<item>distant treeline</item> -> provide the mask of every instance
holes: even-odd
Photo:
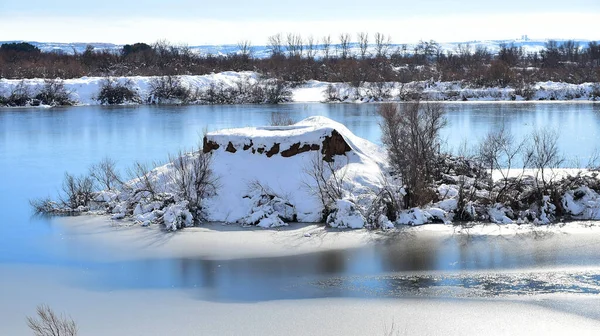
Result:
[[[368,34],[362,32],[353,43],[351,34],[342,34],[334,41],[330,36],[320,39],[304,38],[296,34],[279,34],[268,37],[269,57],[253,57],[253,48],[249,41],[239,42],[237,52],[226,55],[201,55],[184,46],[179,46],[163,41],[151,45],[140,43],[124,46],[120,51],[96,50],[90,45],[82,52],[70,55],[53,52],[44,52],[29,43],[8,43],[0,46],[0,78],[73,78],[85,76],[113,76],[200,75],[225,71],[255,71],[270,78],[276,78],[287,82],[300,83],[312,79],[330,82],[345,82],[357,87],[366,82],[407,82],[423,80],[465,81],[479,87],[492,86],[511,86],[516,87],[539,81],[552,81],[573,83],[600,82],[600,44],[593,42],[583,45],[573,41],[558,42],[549,40],[540,52],[526,52],[520,47],[512,45],[502,45],[496,54],[483,47],[473,48],[467,44],[457,46],[454,51],[443,51],[439,43],[432,41],[422,41],[413,48],[405,46],[392,46],[390,38],[382,34],[375,34],[371,40]]]

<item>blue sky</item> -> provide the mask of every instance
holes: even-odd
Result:
[[[335,37],[340,33],[381,32],[391,35],[394,42],[410,42],[433,39],[444,42],[490,39],[503,39],[516,38],[526,34],[533,38],[575,38],[600,39],[600,0],[544,1],[508,0],[491,2],[470,0],[460,1],[432,1],[374,0],[359,2],[336,0],[309,0],[295,1],[257,0],[253,1],[225,0],[218,1],[164,0],[135,1],[117,0],[90,1],[58,0],[0,0],[0,40],[14,40],[19,39],[52,42],[112,42],[116,43],[151,42],[161,39],[190,44],[222,44],[248,40],[255,44],[265,44],[267,36],[280,32],[291,32],[318,37],[330,34]]]

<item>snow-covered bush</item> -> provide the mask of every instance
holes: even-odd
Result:
[[[351,200],[345,199],[341,199],[336,201],[334,207],[329,214],[325,222],[331,227],[338,228],[350,228],[354,229],[363,228],[367,223],[366,219],[355,204]]]
[[[325,161],[321,154],[317,154],[312,156],[309,163],[305,168],[305,172],[310,180],[305,184],[309,191],[318,198],[322,206],[322,217],[325,221],[337,201],[343,199],[344,195],[347,169],[347,165],[339,161],[334,160],[330,161]]]
[[[275,79],[257,79],[252,77],[249,77],[238,80],[232,85],[225,85],[222,83],[208,85],[206,89],[198,90],[196,95],[199,103],[210,104],[277,104],[291,101],[292,95],[289,84],[283,81]]]
[[[108,78],[102,82],[100,90],[96,99],[103,105],[114,105],[132,103],[141,103],[141,99],[131,80],[120,81]]]
[[[179,152],[178,156],[174,158],[170,158],[171,163],[169,168],[171,168],[168,174],[169,190],[172,193],[180,200],[186,203],[188,212],[195,217],[196,222],[200,221],[202,217],[203,206],[202,201],[216,192],[218,182],[212,169],[212,157],[210,153],[204,153],[201,148],[191,153],[184,154],[183,152]]]
[[[41,213],[83,212],[89,210],[90,203],[94,198],[94,183],[91,177],[85,175],[75,176],[65,172],[60,195],[56,201],[49,198],[35,200],[31,200],[30,203],[36,212]]]
[[[7,106],[12,107],[32,105],[39,105],[39,101],[37,104],[33,101],[33,97],[30,88],[24,83],[26,82],[22,80],[16,85],[11,90],[9,95],[3,99],[3,104]]]
[[[342,101],[342,99],[339,88],[332,84],[328,84],[324,92],[326,102],[338,102]]]
[[[150,81],[150,87],[148,101],[154,104],[165,104],[175,103],[180,104],[189,102],[192,98],[191,91],[186,87],[183,84],[180,77],[176,76],[161,76]]]
[[[74,102],[69,95],[71,95],[69,91],[67,91],[62,80],[50,79],[44,81],[44,84],[39,92],[36,94],[35,99],[39,100],[41,104],[53,106],[69,106],[74,104]]]
[[[267,187],[263,186],[259,181],[255,181],[249,184],[249,193],[245,198],[249,199],[251,205],[249,214],[238,221],[240,223],[244,225],[256,225],[264,228],[286,226],[288,222],[293,222],[297,220],[297,215],[295,207],[286,200],[277,195]]]
[[[600,220],[600,196],[597,191],[595,191],[586,186],[581,186],[574,190],[570,190],[565,193],[561,201],[566,213],[576,219],[587,219]]]

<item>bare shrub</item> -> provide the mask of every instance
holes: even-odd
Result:
[[[55,201],[49,197],[34,199],[29,200],[29,203],[33,210],[36,214],[50,214],[55,212],[60,211],[61,206]]]
[[[503,125],[500,129],[488,133],[478,147],[478,158],[486,168],[490,169],[490,175],[495,169],[501,176],[501,187],[495,193],[493,200],[494,203],[507,201],[504,198],[505,194],[516,186],[520,185],[525,173],[525,169],[529,164],[530,156],[524,151],[526,144],[525,140],[518,142],[514,139],[513,135]],[[521,172],[514,178],[509,178],[512,169],[518,164],[519,159]]]
[[[402,184],[406,187],[406,194],[404,202],[405,208],[423,205],[433,200],[435,194],[431,188],[431,184],[439,172],[438,159],[440,148],[440,131],[447,124],[442,106],[438,103],[422,103],[415,101],[400,105],[387,103],[381,105],[378,111],[382,119],[380,126],[382,130],[382,141],[386,147],[391,165],[400,176]]]
[[[270,125],[273,126],[286,126],[293,125],[295,122],[291,117],[289,114],[279,113],[273,113],[271,114]]]
[[[102,189],[113,190],[119,186],[123,183],[116,169],[116,162],[109,158],[104,158],[98,163],[91,166],[89,170],[89,174],[91,178],[95,180]]]
[[[210,104],[277,104],[291,101],[292,93],[288,84],[284,81],[276,79],[263,79],[253,82],[248,78],[236,82],[234,86],[228,87],[221,84],[210,84],[207,89],[200,91],[197,95],[200,102]]]
[[[35,336],[76,336],[78,333],[78,327],[74,320],[70,317],[63,314],[59,315],[54,312],[47,304],[37,306],[36,310],[37,318],[28,316],[27,319],[27,325],[33,332]]]
[[[167,103],[175,101],[182,103],[188,102],[192,98],[190,90],[183,85],[179,76],[163,76],[162,77],[154,78],[150,83],[150,96],[149,98],[150,102],[158,104],[163,103]]]
[[[556,176],[555,169],[559,168],[564,161],[564,156],[560,152],[558,146],[559,133],[555,130],[549,129],[544,129],[542,130],[536,130],[529,136],[530,140],[526,148],[527,156],[530,157],[530,161],[529,161],[531,168],[535,169],[536,180],[541,181],[544,189],[551,183]]]
[[[304,182],[305,187],[314,195],[318,198],[323,208],[322,217],[324,222],[333,209],[335,202],[343,198],[344,194],[344,185],[346,181],[347,166],[347,162],[325,161],[320,154],[316,154],[311,159],[308,166],[304,168],[304,172],[308,177],[308,181]]]
[[[50,79],[44,80],[44,85],[40,91],[35,97],[37,99],[43,104],[47,105],[56,106],[69,106],[74,104],[73,100],[70,97],[70,92],[66,90],[63,80]]]
[[[212,169],[212,157],[210,153],[205,153],[199,148],[197,151],[185,154],[180,151],[177,157],[170,157],[170,161],[172,162],[173,168],[169,175],[169,179],[173,189],[172,191],[182,200],[187,201],[188,210],[192,213],[195,220],[198,221],[202,219],[202,200],[211,195],[215,194],[217,187],[217,180]]]
[[[8,97],[6,98],[5,105],[13,107],[20,106],[25,106],[31,104],[33,99],[32,95],[29,88],[24,81],[20,81],[11,91]]]
[[[292,93],[287,83],[281,80],[272,79],[270,80],[264,80],[259,83],[259,88],[261,88],[264,94],[264,98],[262,100],[263,103],[272,104],[277,104],[291,101]]]
[[[338,88],[332,84],[329,84],[325,90],[324,94],[325,96],[325,101],[328,102],[342,101],[342,99],[339,88]]]
[[[60,196],[60,200],[63,205],[71,209],[76,209],[80,207],[87,207],[92,199],[94,188],[94,183],[91,177],[86,175],[74,176],[66,172],[65,174],[62,186],[62,195]]]
[[[392,98],[393,83],[385,82],[374,82],[372,83],[368,83],[367,88],[368,93],[373,99],[378,101],[385,100]]]
[[[123,184],[122,187],[123,191],[127,192],[131,196],[127,199],[129,203],[128,207],[133,205],[143,199],[150,201],[165,201],[164,195],[159,192],[159,186],[152,174],[152,170],[159,165],[155,164],[150,165],[136,160],[132,166],[127,169],[127,174],[129,182]]]
[[[600,99],[600,84],[596,83],[592,85],[592,86],[590,94],[590,99],[594,100],[595,101]]]
[[[382,187],[376,192],[370,205],[365,212],[365,217],[370,227],[377,228],[381,226],[381,222],[380,219],[382,215],[390,221],[395,221],[402,205],[401,195],[397,185],[384,176],[381,180]]]
[[[70,213],[74,212],[85,211],[89,209],[89,205],[93,198],[94,188],[94,180],[89,176],[83,175],[79,176],[75,176],[68,173],[65,173],[60,193],[56,202],[50,198],[35,199],[28,201],[36,213],[48,214],[53,213]]]
[[[130,79],[122,82],[108,78],[102,82],[100,91],[96,99],[102,104],[111,105],[130,103],[141,103],[141,99],[138,93],[134,88],[134,84]]]

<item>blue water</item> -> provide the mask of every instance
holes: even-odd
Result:
[[[162,287],[199,285],[192,275],[197,274],[210,278],[215,266],[208,260],[153,260],[129,263],[99,264],[76,256],[84,253],[84,245],[73,249],[72,245],[48,244],[49,238],[64,235],[64,231],[47,218],[32,215],[27,200],[57,194],[65,171],[77,174],[85,173],[90,165],[108,156],[115,160],[122,171],[136,160],[144,162],[165,162],[168,154],[191,148],[198,143],[203,131],[231,127],[267,125],[273,113],[287,113],[297,120],[313,115],[323,115],[343,123],[357,135],[379,143],[380,137],[376,105],[316,104],[292,104],[277,106],[213,106],[157,107],[151,106],[129,107],[82,107],[47,109],[0,109],[0,205],[2,216],[0,220],[0,263],[22,263],[55,265],[98,270],[97,280],[86,285],[102,288],[115,288],[137,286]],[[449,124],[442,134],[449,148],[457,148],[464,139],[471,145],[483,137],[488,130],[505,126],[519,139],[535,128],[552,128],[560,131],[560,149],[567,154],[567,163],[584,164],[596,146],[600,146],[600,104],[489,104],[446,104]],[[258,261],[230,262],[223,264],[234,269],[228,279],[235,284],[246,278],[246,284],[273,278],[273,270],[284,277],[309,277],[327,276],[327,282],[342,274],[348,276],[376,276],[381,273],[411,270],[447,270],[452,262],[443,258],[458,258],[458,269],[535,266],[536,259],[518,262],[507,257],[500,258],[498,263],[472,263],[470,258],[479,253],[476,247],[466,254],[456,243],[450,242],[427,260],[413,262],[414,268],[402,265],[412,263],[405,258],[423,258],[392,252],[388,249],[363,251],[352,255],[353,262],[343,262],[349,257],[345,254],[317,255],[300,260],[280,258]],[[559,254],[552,259],[541,259],[547,265],[557,260],[564,264],[576,263],[595,264],[592,257]],[[235,296],[237,286],[223,287],[227,299],[244,299]],[[281,266],[300,262],[308,266],[294,269]],[[400,259],[381,263],[386,253]],[[317,296],[330,293],[317,286]],[[268,292],[268,288],[262,286],[256,293]],[[497,247],[503,254],[507,246]],[[142,283],[134,279],[153,279]]]

